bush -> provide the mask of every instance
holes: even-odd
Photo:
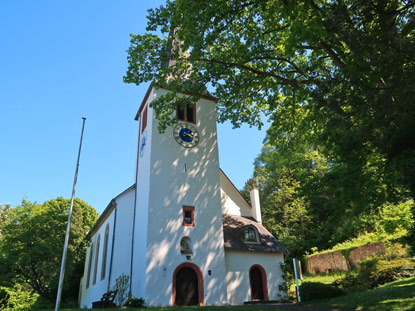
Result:
[[[377,271],[372,272],[369,278],[370,288],[374,288],[384,284],[387,283],[398,280],[410,277],[415,276],[415,270],[406,268],[404,267],[396,267],[387,269],[383,270]]]
[[[137,298],[133,297],[133,298],[128,299],[124,305],[130,308],[143,308],[145,304],[145,300],[142,298]]]
[[[386,283],[405,278],[415,276],[415,263],[406,258],[392,259],[384,259],[377,257],[363,260],[359,265],[358,274],[350,274],[344,278],[333,283],[335,285],[344,290],[351,292],[356,291],[360,291],[377,287]]]
[[[318,299],[322,299],[335,297],[339,296],[344,295],[344,291],[334,285],[315,282],[304,282],[300,287],[300,297],[302,301],[308,301]]]
[[[15,284],[12,288],[6,287],[2,287],[2,296],[4,296],[2,300],[2,310],[15,310],[13,311],[21,310],[23,311],[30,310],[36,302],[39,296],[39,295],[34,293],[29,287],[19,284]]]
[[[113,290],[117,290],[116,300],[118,305],[120,306],[124,304],[124,302],[127,298],[128,294],[129,280],[129,276],[123,273],[116,279],[116,283],[113,289]]]

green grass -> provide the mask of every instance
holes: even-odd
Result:
[[[316,275],[308,274],[308,273],[303,275],[304,281],[305,282],[319,282],[325,284],[331,284],[334,282],[343,278],[347,275],[353,273],[353,274],[358,272],[352,271],[347,272],[345,271],[334,271],[329,274],[324,273],[314,274]],[[296,284],[293,280],[290,284],[289,292],[292,293],[293,298],[294,296]],[[299,279],[299,285],[301,285],[301,281]]]
[[[314,301],[302,304],[300,305],[309,306],[322,306],[348,310],[384,311],[415,311],[415,277],[411,277],[385,284],[374,289],[361,292],[357,292],[336,298]],[[243,308],[237,307],[223,306],[225,307],[186,307],[164,308],[149,308],[143,310],[149,311],[225,311],[236,310],[267,311],[280,310],[277,306],[262,308],[248,306]],[[321,274],[319,277],[327,282],[329,281],[329,277],[337,277],[327,275],[325,279]],[[136,311],[144,309],[134,309],[111,309],[114,310]],[[63,311],[77,311],[86,309],[60,309]],[[50,311],[53,309],[43,310]]]
[[[326,284],[330,284],[345,277],[347,275],[351,273],[354,273],[354,271],[347,272],[345,271],[334,271],[329,274],[324,273],[314,274],[316,275],[306,274],[304,276],[304,281],[309,282],[318,282]]]
[[[305,305],[315,305],[335,307],[344,309],[355,310],[380,311],[411,311],[415,310],[415,277],[412,277],[396,281],[382,285],[372,290],[368,290],[364,292],[354,293],[348,295],[327,300],[322,300],[308,303]]]
[[[263,308],[255,307],[246,307],[240,308],[242,307],[222,306],[210,306],[204,307],[193,306],[189,307],[179,307],[149,308],[142,309],[136,308],[129,308],[125,309],[117,308],[115,309],[111,308],[106,310],[123,311],[231,311],[231,310],[235,311],[239,310],[240,311],[277,311],[281,311],[281,309],[277,307],[267,307]],[[95,310],[99,309],[60,309],[60,311],[78,311]],[[50,309],[45,310],[32,310],[35,311],[53,311]]]

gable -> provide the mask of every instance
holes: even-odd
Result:
[[[220,183],[221,193],[222,213],[226,215],[234,215],[238,216],[251,217],[253,216],[251,207],[242,196],[241,194],[226,175],[221,169],[220,171]]]

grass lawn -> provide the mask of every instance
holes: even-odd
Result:
[[[272,311],[282,310],[276,307],[274,308],[267,307],[265,308],[253,307],[251,306],[245,307],[219,306],[210,306],[204,307],[192,306],[190,307],[175,307],[153,308],[148,308],[142,309],[134,308],[120,309],[122,308],[112,309],[108,309],[106,310],[123,311],[232,311],[230,310],[237,311]],[[60,309],[60,311],[77,311],[96,310],[100,309]],[[47,310],[35,310],[38,311],[53,311],[49,309]]]
[[[299,306],[313,306],[315,307],[322,306],[347,310],[386,311],[415,311],[415,277],[411,277],[405,279],[392,282],[381,286],[375,289],[362,292],[358,292],[335,298],[323,300],[318,300],[302,304]],[[127,309],[111,309],[109,310],[142,311],[229,311],[233,310],[236,311],[241,310],[256,311],[268,311],[287,310],[284,308],[281,309],[277,306],[273,307],[269,306],[264,308],[247,306],[242,308],[236,307],[225,306],[223,307],[186,307],[135,309],[131,308]],[[86,309],[60,309],[63,311],[77,311]],[[52,311],[50,309],[43,311]]]
[[[386,311],[415,311],[415,277],[411,277],[401,280],[400,280],[385,284],[377,288],[363,292],[358,292],[327,300],[321,300],[305,304],[308,305],[318,305],[342,308],[351,310]]]

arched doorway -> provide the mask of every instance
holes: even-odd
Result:
[[[251,294],[251,300],[258,300],[260,301],[265,300],[269,300],[267,282],[266,275],[265,271],[263,267],[259,265],[253,265],[250,269],[249,274]]]
[[[188,306],[197,305],[204,306],[203,281],[203,277],[202,273],[198,267],[194,264],[190,263],[183,263],[176,268],[173,275],[173,293],[172,298],[173,306]]]

